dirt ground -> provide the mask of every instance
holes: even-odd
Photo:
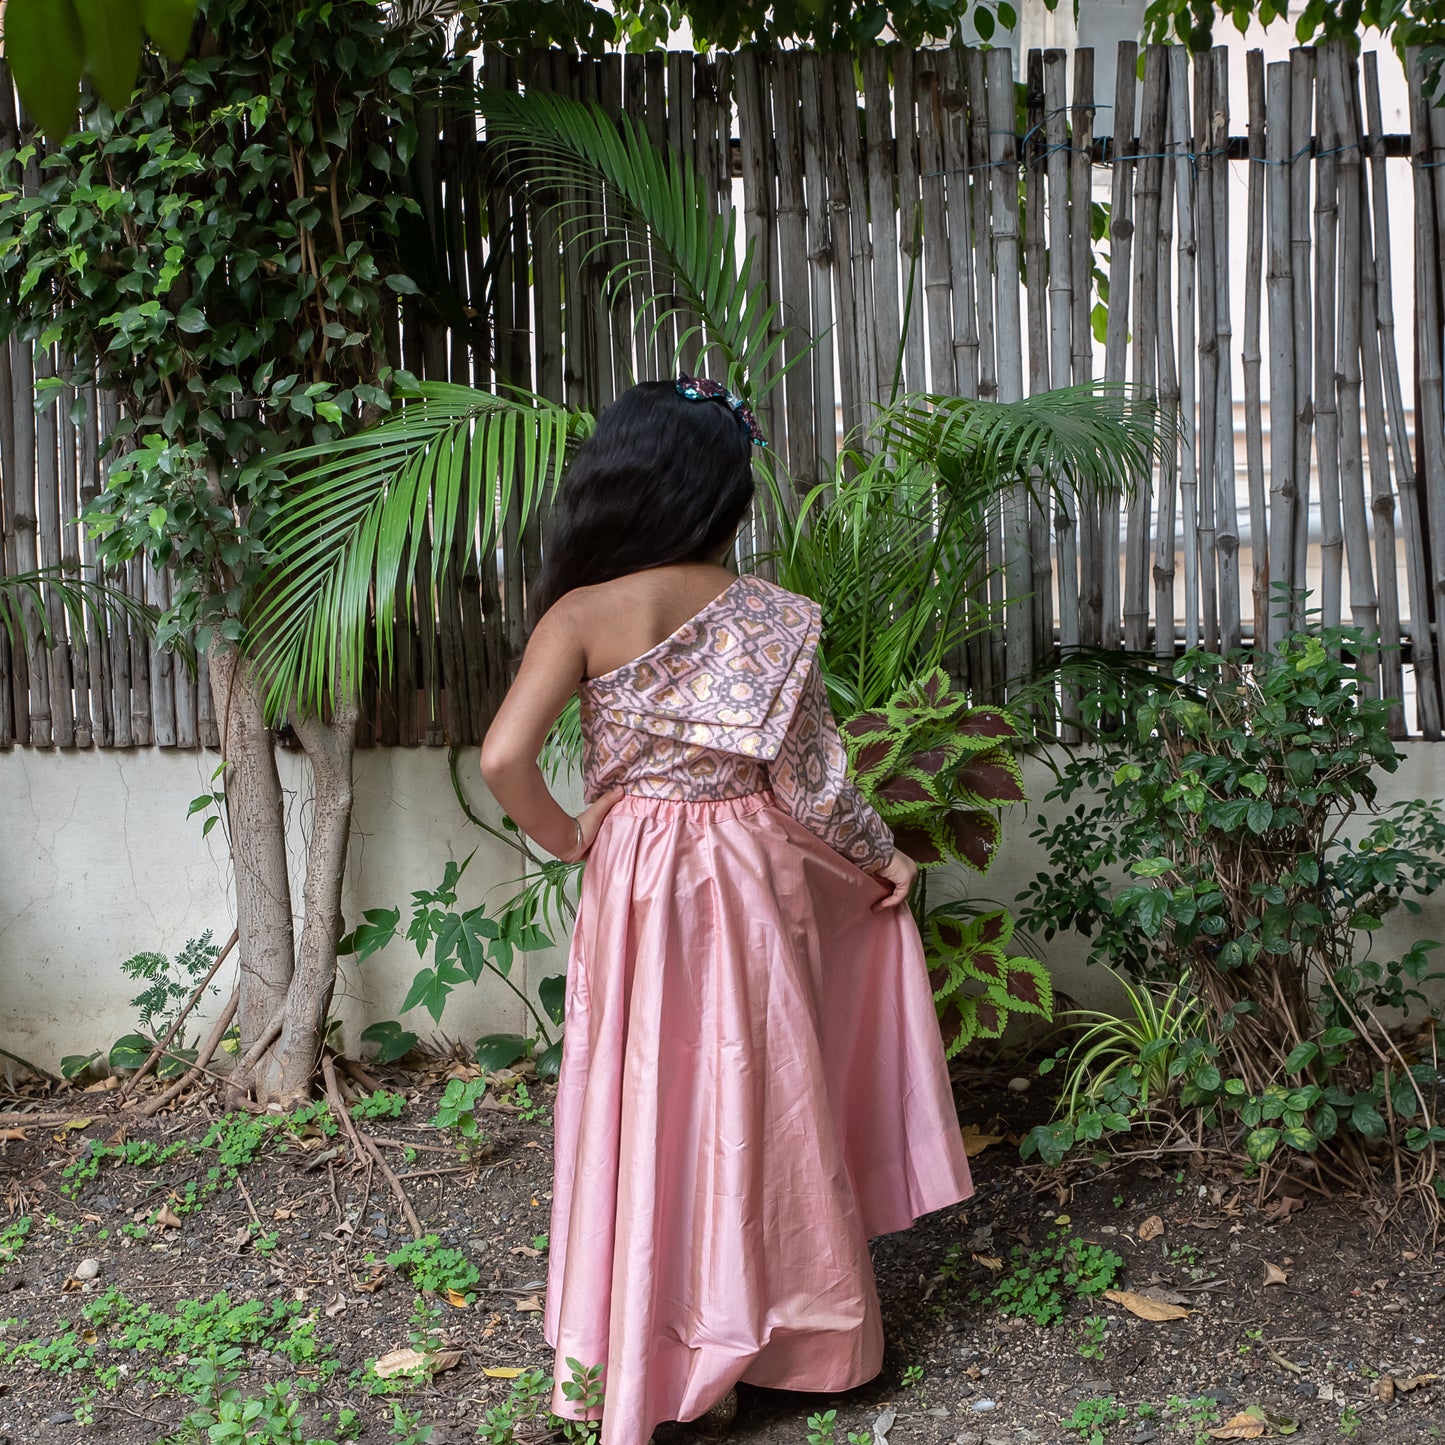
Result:
[[[113,1445],[151,1445],[174,1434],[193,1405],[176,1385],[206,1343],[227,1350],[242,1394],[257,1395],[269,1381],[295,1381],[307,1440],[340,1438],[347,1408],[354,1440],[431,1442],[464,1442],[515,1387],[507,1372],[551,1366],[540,1327],[550,1182],[550,1086],[532,1081],[519,1113],[515,1093],[479,1113],[487,1138],[481,1159],[463,1163],[450,1136],[428,1127],[443,1080],[436,1068],[427,1076],[392,1074],[385,1083],[407,1097],[401,1116],[358,1121],[393,1167],[423,1229],[477,1270],[471,1302],[417,1294],[422,1280],[384,1262],[412,1233],[379,1168],[363,1162],[327,1115],[208,1135],[217,1111],[203,1101],[141,1125],[108,1111],[107,1094],[76,1096],[69,1124],[0,1131],[0,1445],[94,1439]],[[866,1387],[835,1399],[743,1389],[733,1441],[808,1445],[810,1414],[833,1409],[833,1445],[870,1433],[873,1445],[1126,1444],[1235,1438],[1400,1442],[1445,1439],[1445,1259],[1365,1205],[1279,1180],[1268,1197],[1224,1162],[1204,1156],[1099,1161],[1059,1173],[1021,1167],[1013,1139],[1047,1113],[1047,1099],[1007,1089],[1007,1074],[973,1075],[958,1082],[959,1116],[974,1137],[975,1198],[873,1245],[888,1342],[883,1373]],[[1115,1290],[1149,1293],[1177,1319],[1143,1319],[1120,1300],[1061,1291],[1062,1319],[1048,1325],[1001,1311],[998,1287],[1038,1304],[1020,1270],[1045,1268],[1051,1250],[1097,1285],[1095,1247],[1119,1255]],[[380,1381],[369,1362],[421,1342],[437,1374]],[[1221,1436],[1251,1406],[1270,1418]],[[661,1430],[658,1445],[693,1434]],[[95,1140],[117,1152],[96,1161]]]

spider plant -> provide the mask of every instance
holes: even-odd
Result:
[[[1136,1099],[1140,1113],[1147,1115],[1152,1104],[1166,1100],[1174,1088],[1177,1072],[1175,1065],[1190,1041],[1204,1037],[1205,1018],[1186,974],[1162,994],[1145,985],[1131,983],[1110,969],[1124,994],[1125,1006],[1118,1014],[1103,1010],[1069,1010],[1056,1017],[1061,1028],[1078,1030],[1074,1041],[1040,1064],[1040,1073],[1047,1073],[1061,1062],[1064,1070],[1055,1117],[1070,1120],[1121,1093]]]

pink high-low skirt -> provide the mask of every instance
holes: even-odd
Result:
[[[740,1380],[761,1386],[832,1393],[860,1385],[881,1368],[883,1333],[867,1242],[972,1193],[919,935],[906,907],[874,914],[883,887],[810,834],[764,793],[720,802],[672,802],[627,795],[610,813],[589,856],[567,982],[565,1045],[555,1113],[555,1175],[544,1335],[556,1351],[556,1414],[581,1413],[560,1391],[573,1361],[603,1367],[602,1445],[644,1445],[657,1422],[695,1419]]]

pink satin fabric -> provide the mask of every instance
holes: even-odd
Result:
[[[859,1385],[880,1369],[884,1339],[867,1241],[972,1193],[918,932],[906,908],[873,914],[884,887],[806,829],[766,791],[706,802],[628,795],[610,813],[589,856],[568,974],[565,1047],[556,1106],[555,1174],[545,1332],[556,1351],[556,1413],[578,1413],[561,1392],[570,1359],[605,1369],[601,1445],[644,1445],[657,1422],[697,1418],[739,1382],[829,1393]]]

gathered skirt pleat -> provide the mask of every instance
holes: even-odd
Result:
[[[738,1383],[830,1393],[862,1384],[881,1368],[883,1334],[867,1240],[968,1197],[971,1187],[918,932],[906,909],[872,913],[882,888],[760,794],[718,802],[673,802],[627,795],[609,814],[589,855],[567,979],[565,1044],[555,1112],[555,1167],[544,1334],[556,1351],[554,1411],[581,1414],[561,1389],[575,1363],[603,1369],[602,1445],[644,1445],[657,1422],[699,1417]]]

